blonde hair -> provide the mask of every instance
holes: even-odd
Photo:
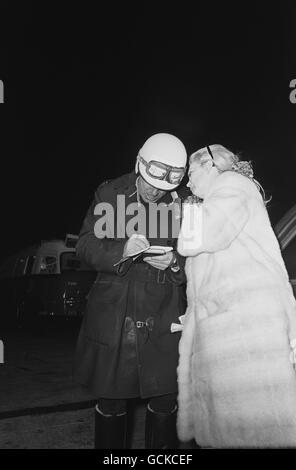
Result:
[[[267,201],[264,190],[260,183],[254,178],[252,165],[251,161],[241,161],[239,156],[235,154],[229,150],[225,147],[219,144],[215,144],[210,146],[204,147],[191,154],[189,161],[189,164],[196,163],[202,165],[209,161],[212,161],[214,165],[220,173],[227,171],[233,171],[241,174],[247,177],[253,181],[261,193],[264,203],[267,204],[272,199],[272,195]]]
[[[213,158],[206,147],[200,149],[195,152],[190,156],[189,163],[190,165],[194,162],[202,164],[212,160],[217,168],[219,172],[227,171],[232,169],[233,165],[239,161],[239,157],[229,150],[223,146],[219,144],[215,144],[210,146],[210,151],[212,152]]]

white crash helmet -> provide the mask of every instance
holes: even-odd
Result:
[[[138,171],[145,181],[154,187],[163,190],[172,190],[178,186],[185,175],[186,169],[187,155],[185,147],[181,141],[173,135],[166,133],[158,133],[147,139],[138,154],[136,166],[136,174]]]

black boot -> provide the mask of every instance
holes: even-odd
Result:
[[[146,412],[145,437],[145,449],[178,449],[178,440],[176,430],[176,424],[177,406],[171,413],[155,412],[148,405]]]
[[[127,412],[117,415],[104,415],[99,409],[97,405],[95,408],[95,449],[126,449],[127,423]]]

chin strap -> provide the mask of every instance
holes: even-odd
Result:
[[[132,197],[136,192],[137,196],[137,202],[138,206],[142,206],[141,205],[139,190],[139,180],[140,176],[137,176],[135,184],[136,186],[136,191],[129,195],[129,197]],[[172,191],[171,194],[172,199],[172,203],[174,203],[179,197],[176,191]]]
[[[137,202],[139,208],[141,205],[139,190],[139,175],[136,180],[136,186]]]

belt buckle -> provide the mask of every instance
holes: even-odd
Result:
[[[140,321],[136,321],[136,326],[137,328],[141,328],[145,326],[146,326],[146,322]]]

